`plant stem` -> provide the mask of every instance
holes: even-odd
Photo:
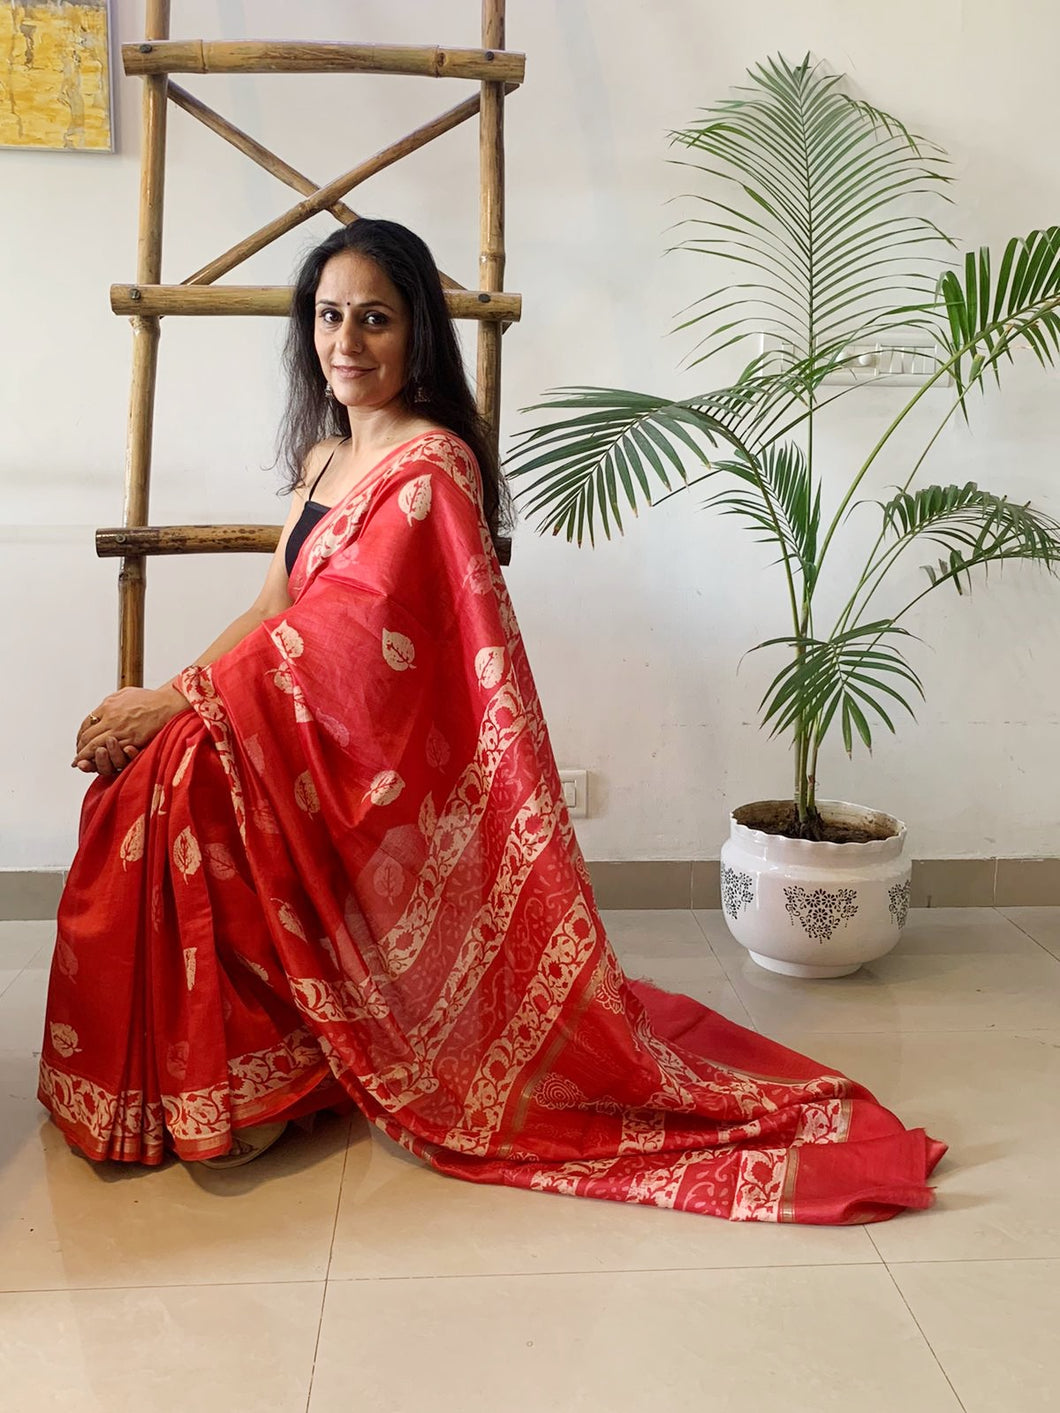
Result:
[[[885,538],[887,527],[885,523],[870,554],[867,565],[856,585],[849,601],[837,621],[833,630],[833,636],[846,630],[855,614],[856,605],[858,616],[863,613],[901,552],[916,538],[915,534],[901,538],[895,547],[877,561],[876,557]],[[909,475],[900,488],[901,492],[907,492],[932,448],[961,404],[961,399],[957,399],[947,412],[914,465]],[[861,603],[857,604],[858,597],[869,583],[871,577],[877,570],[875,582],[870,585]]]
[[[893,419],[875,445],[855,477],[835,514],[827,532],[818,557],[818,570],[823,561],[840,523],[865,476],[892,436],[923,396],[943,377],[954,369],[968,353],[984,342],[984,336],[997,327],[1003,336],[996,344],[990,345],[990,357],[984,357],[965,386],[958,404],[963,404],[964,398],[974,385],[982,381],[983,376],[1011,347],[1012,340],[1021,330],[1018,323],[1022,318],[1024,329],[1032,321],[1021,312],[996,321],[984,330],[980,329],[931,375]],[[1037,317],[1060,306],[1060,295],[1036,303]]]

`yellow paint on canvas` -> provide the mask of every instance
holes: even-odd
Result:
[[[106,4],[56,3],[17,4],[0,0],[0,146],[65,149],[107,150],[111,147],[107,15]]]

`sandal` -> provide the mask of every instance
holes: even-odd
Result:
[[[286,1121],[276,1121],[233,1131],[231,1148],[227,1153],[211,1159],[199,1160],[202,1167],[223,1169],[241,1166],[255,1160],[275,1144],[287,1127]]]

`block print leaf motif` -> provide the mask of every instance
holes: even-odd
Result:
[[[399,896],[402,890],[404,875],[404,871],[393,859],[386,861],[376,869],[373,879],[374,889],[391,903]]]
[[[191,761],[195,747],[192,745],[187,748],[175,773],[172,782],[173,787],[179,786],[182,781]]]
[[[428,842],[433,835],[437,824],[437,813],[432,795],[428,793],[422,804],[418,820],[418,828]]]
[[[272,899],[277,907],[277,914],[281,923],[285,929],[301,939],[306,941],[306,934],[302,925],[292,906],[288,902],[278,899]]]
[[[79,967],[78,959],[74,950],[66,940],[60,936],[57,940],[55,954],[55,963],[60,973],[70,981],[74,981],[78,973]]]
[[[477,653],[474,666],[477,678],[481,687],[488,690],[498,685],[502,679],[504,671],[504,647],[487,647],[482,649]]]
[[[424,475],[412,479],[403,485],[398,496],[399,506],[404,513],[410,526],[416,521],[425,520],[430,511],[432,498],[431,475]]]
[[[396,800],[404,788],[405,783],[398,773],[392,770],[379,772],[373,780],[364,798],[379,806],[384,806]]]
[[[256,733],[247,737],[244,742],[244,750],[254,769],[260,774],[265,774],[265,758],[263,748],[259,737]]]
[[[187,989],[189,992],[194,988],[196,973],[196,962],[197,948],[193,947],[183,948],[183,956]]]
[[[119,851],[124,870],[129,864],[140,860],[144,851],[145,829],[145,817],[142,813],[129,828],[122,841]]]
[[[295,780],[294,793],[296,803],[302,811],[311,814],[319,811],[320,803],[316,787],[310,772],[306,770]]]
[[[319,713],[317,718],[320,724],[332,739],[344,748],[349,745],[350,735],[348,728],[339,720],[323,713]]]
[[[68,1024],[51,1022],[49,1027],[51,1042],[58,1054],[64,1058],[69,1058],[80,1050],[78,1033]]]
[[[199,845],[190,827],[186,827],[177,837],[173,846],[173,862],[186,881],[189,877],[197,872],[201,865],[202,857]]]
[[[434,769],[441,769],[448,763],[451,753],[450,746],[437,727],[432,726],[428,734],[425,747],[426,757],[429,765]]]
[[[206,844],[205,851],[207,868],[210,874],[221,881],[225,881],[234,877],[237,871],[232,855],[225,844],[221,843]]]
[[[493,586],[492,569],[489,561],[485,555],[475,555],[469,560],[464,580],[465,586],[473,593],[480,596],[489,593]]]
[[[267,802],[263,801],[251,809],[251,819],[259,832],[269,834],[279,834],[279,827],[271,808]]]
[[[414,668],[415,646],[407,636],[399,632],[384,629],[382,637],[382,650],[384,659],[394,671],[404,671]]]
[[[237,953],[238,958],[243,965],[263,982],[269,983],[269,974],[266,968],[257,962],[250,959],[241,953]]]
[[[157,814],[165,814],[165,791],[164,786],[160,783],[156,783],[153,789],[152,800],[149,813],[152,818]]]
[[[273,639],[280,647],[285,656],[292,659],[301,656],[304,650],[304,643],[301,635],[284,620],[272,632]]]

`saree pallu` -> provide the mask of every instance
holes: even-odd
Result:
[[[60,905],[39,1094],[68,1139],[90,1157],[159,1164],[168,1150],[189,1161],[224,1154],[235,1128],[350,1101],[386,1134],[441,1172],[466,1179],[756,1220],[843,1223],[878,1220],[932,1201],[926,1178],[945,1148],[901,1123],[860,1086],[683,998],[625,978],[605,935],[567,812],[526,655],[481,511],[478,469],[462,441],[434,432],[397,448],[348,499],[333,507],[301,550],[290,580],[293,604],[211,665],[182,674],[190,709],[172,720],[117,779],[93,782],[84,804],[79,849]]]

